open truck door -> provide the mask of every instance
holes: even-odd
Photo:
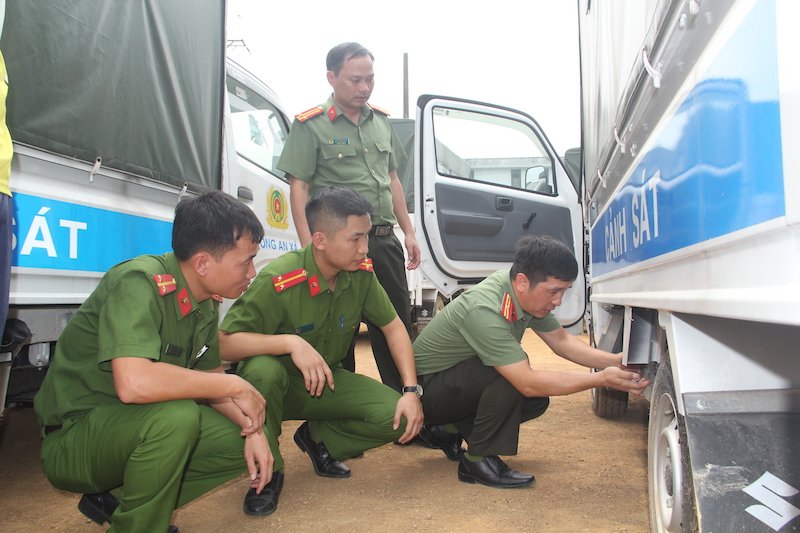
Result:
[[[554,312],[565,326],[580,322],[585,309],[584,236],[578,192],[553,148],[534,119],[521,112],[471,101],[427,95],[418,99],[416,129],[415,212],[418,238],[422,253],[422,273],[448,299],[462,289],[479,282],[496,270],[509,268],[513,260],[516,242],[524,235],[550,235],[562,241],[573,249],[581,270],[573,288],[566,293],[562,305]]]

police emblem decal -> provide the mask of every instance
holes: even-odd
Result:
[[[282,190],[274,187],[271,187],[267,197],[266,205],[267,209],[267,214],[266,219],[268,224],[273,227],[280,229],[284,229],[288,228],[288,212],[286,200]]]

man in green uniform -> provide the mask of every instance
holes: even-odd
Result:
[[[524,237],[518,244],[512,268],[495,273],[457,298],[438,313],[415,341],[414,348],[417,367],[425,394],[422,399],[427,420],[463,435],[468,444],[467,453],[459,460],[458,480],[501,488],[523,487],[534,483],[534,476],[517,472],[506,465],[497,455],[516,455],[520,424],[543,414],[549,405],[549,396],[568,394],[597,387],[609,387],[638,395],[650,383],[622,367],[621,354],[613,354],[593,348],[566,332],[552,313],[577,276],[579,266],[568,247],[552,237]],[[574,373],[533,370],[520,344],[523,334],[529,326],[558,355],[583,366],[604,370],[594,373]]]
[[[277,167],[290,176],[290,203],[300,242],[304,246],[312,240],[304,210],[310,195],[322,188],[332,185],[344,185],[362,194],[373,207],[369,254],[376,274],[404,325],[410,332],[410,312],[403,249],[392,228],[397,222],[405,236],[405,244],[408,254],[408,269],[415,269],[419,263],[419,249],[406,205],[403,190],[395,169],[407,159],[401,143],[389,120],[387,112],[368,104],[374,84],[373,55],[359,43],[343,43],[330,50],[327,57],[327,78],[334,91],[325,103],[296,116]],[[367,321],[374,356],[383,382],[396,390],[401,386],[400,377],[380,328]],[[344,368],[355,369],[351,351]]]
[[[238,372],[261,392],[267,401],[266,434],[275,457],[273,479],[283,479],[283,461],[278,446],[282,420],[306,420],[293,436],[297,445],[309,455],[316,473],[322,476],[339,478],[350,477],[350,470],[341,461],[391,441],[409,442],[418,432],[423,420],[413,354],[408,334],[373,272],[367,254],[372,206],[363,196],[346,187],[334,186],[319,190],[306,205],[306,213],[312,235],[311,243],[302,249],[284,254],[262,269],[245,295],[234,303],[220,327],[220,346],[225,360],[240,361]],[[362,315],[381,328],[385,334],[404,386],[402,394],[368,377],[345,370],[341,365]],[[269,493],[259,497],[265,513],[275,511],[279,493]]]
[[[247,207],[219,191],[182,201],[176,208],[172,237],[173,253],[135,258],[111,268],[68,324],[59,339],[53,361],[34,404],[43,433],[41,457],[44,474],[57,489],[86,493],[78,508],[96,522],[111,521],[110,531],[166,532],[174,509],[249,470],[252,493],[260,492],[271,479],[273,459],[263,431],[265,400],[254,387],[238,376],[223,373],[219,351],[217,297],[237,298],[255,275],[253,261],[264,232],[256,216]],[[105,492],[119,487],[119,500]],[[204,399],[207,405],[199,405],[194,399]]]

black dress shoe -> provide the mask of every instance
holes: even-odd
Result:
[[[297,430],[294,436],[294,440],[300,449],[308,454],[311,459],[315,471],[319,476],[335,478],[345,478],[350,477],[351,473],[350,469],[343,463],[332,458],[324,444],[315,442],[311,439],[307,420]]]
[[[533,484],[535,480],[534,476],[521,473],[510,468],[497,456],[486,456],[479,461],[475,462],[470,461],[465,457],[460,460],[458,467],[458,479],[463,482],[470,483],[480,483],[487,486],[495,488],[518,488],[527,486]]]
[[[283,470],[273,473],[272,479],[262,490],[258,495],[255,488],[250,488],[244,499],[243,506],[244,513],[251,516],[266,516],[272,514],[277,508],[278,500],[283,487],[284,479]]]
[[[115,510],[119,505],[118,499],[109,492],[92,494],[84,494],[79,502],[78,507],[79,511],[94,522],[101,525],[105,522],[111,523],[111,516]]]
[[[92,494],[84,494],[78,504],[78,509],[88,518],[101,525],[105,522],[111,523],[111,516],[119,505],[118,499],[109,492]],[[168,533],[179,533],[179,529],[175,525],[170,525],[168,529]]]
[[[451,461],[459,461],[463,456],[466,450],[461,445],[463,438],[460,433],[452,433],[446,429],[442,425],[430,424],[424,424],[420,432],[411,442],[432,449],[441,449]]]

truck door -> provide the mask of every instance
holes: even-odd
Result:
[[[524,235],[551,235],[574,249],[581,271],[572,289],[568,291],[556,314],[565,326],[581,320],[585,306],[583,246],[583,228],[578,193],[554,150],[534,119],[521,112],[471,101],[424,95],[418,99],[416,134],[417,139],[415,212],[422,257],[422,272],[445,296],[451,296],[461,289],[478,282],[496,270],[509,268],[514,256],[515,242]]]

